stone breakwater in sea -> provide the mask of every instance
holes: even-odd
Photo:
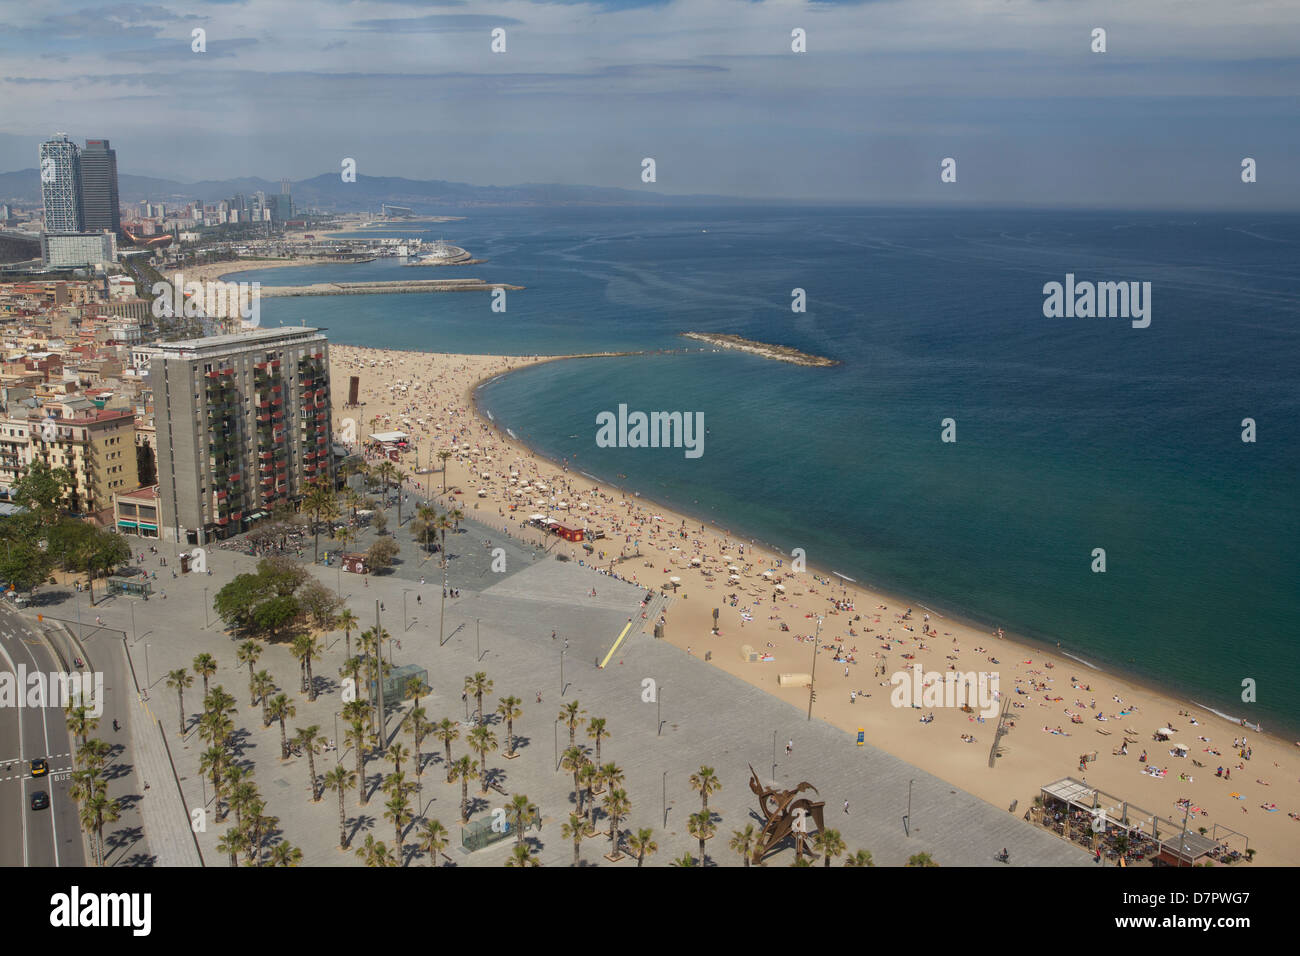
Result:
[[[422,280],[346,283],[323,283],[301,286],[279,286],[260,289],[261,297],[309,296],[316,295],[380,294],[470,291],[488,291],[499,289],[514,291],[521,290],[526,287],[501,283],[488,283],[480,279],[449,279],[445,280]]]
[[[714,333],[687,332],[682,333],[683,337],[701,341],[718,347],[746,352],[770,359],[803,366],[828,367],[842,364],[836,360],[803,352],[795,348],[750,340],[730,334]]]

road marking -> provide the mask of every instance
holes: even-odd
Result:
[[[608,653],[599,665],[602,670],[613,656],[623,641],[628,632],[633,627],[633,620],[630,619],[621,632]]]

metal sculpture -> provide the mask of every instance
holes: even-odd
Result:
[[[764,823],[751,858],[752,863],[760,863],[763,857],[777,846],[787,837],[793,835],[797,841],[805,841],[812,830],[808,826],[809,818],[816,824],[816,831],[825,831],[823,814],[824,802],[810,800],[797,795],[806,789],[818,794],[815,786],[803,781],[792,790],[778,790],[762,785],[751,764],[750,788],[758,798]]]

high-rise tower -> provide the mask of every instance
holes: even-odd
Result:
[[[49,232],[77,233],[82,231],[83,217],[80,160],[80,150],[64,133],[57,133],[54,138],[41,144],[39,151],[45,230]]]
[[[108,230],[118,234],[121,228],[116,157],[115,150],[111,149],[109,141],[105,140],[87,140],[80,157],[83,218],[83,230],[89,232]]]

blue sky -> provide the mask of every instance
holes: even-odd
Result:
[[[35,166],[36,145],[55,131],[114,141],[122,172],[190,180],[253,175],[294,180],[337,170],[343,156],[357,159],[359,173],[499,184],[554,182],[757,197],[1056,205],[1300,208],[1300,17],[1295,0],[1100,0],[867,0],[855,2],[715,0],[552,2],[453,0],[244,0],[233,2],[75,0],[0,5],[0,171]],[[1249,155],[1259,163],[1259,183],[1242,185],[1239,162]],[[658,182],[641,186],[641,159],[656,158]],[[957,184],[940,183],[939,163],[957,158]],[[1090,52],[1093,28],[1107,29],[1107,53]],[[207,30],[207,53],[191,52],[191,30]],[[794,28],[806,30],[808,53],[790,52]],[[506,53],[491,52],[492,29],[505,29]]]

